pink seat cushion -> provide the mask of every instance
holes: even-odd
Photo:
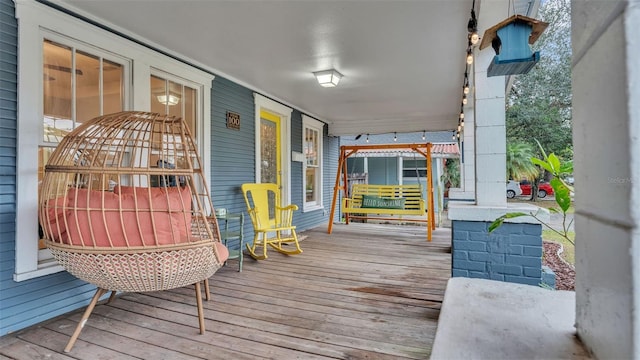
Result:
[[[138,194],[138,197],[142,192],[147,193],[150,189],[152,193],[159,191],[168,191],[169,193],[177,191],[178,187],[167,187],[153,188],[139,187],[123,186],[119,185],[114,188],[114,193],[119,194]],[[220,262],[223,262],[227,260],[229,256],[229,252],[226,246],[219,242],[213,242]],[[191,199],[189,196],[189,191],[187,194],[183,194],[182,200],[186,203],[184,203],[185,208],[189,207]],[[185,193],[182,189],[181,193]]]
[[[44,221],[41,222],[41,226],[43,226],[43,230],[48,234],[50,239],[57,241],[66,234],[66,225],[63,216],[67,209],[68,201],[68,197],[64,196],[48,200],[45,205],[46,212]]]
[[[229,256],[229,252],[226,246],[221,243],[216,241],[215,243],[214,241],[214,245],[216,249],[216,253],[218,254],[218,259],[221,263],[226,261],[227,260]]]
[[[122,194],[101,191],[81,189],[73,189],[68,191],[68,201],[66,242],[75,245],[106,247],[127,247],[177,244],[190,241],[191,211],[191,196],[189,188],[138,188],[130,192],[121,190]]]

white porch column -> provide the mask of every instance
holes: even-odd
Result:
[[[579,336],[599,359],[640,359],[640,101],[640,60],[639,55],[640,2],[616,0],[587,2],[573,0],[572,5],[572,35],[573,57],[572,75],[573,101],[573,130],[576,204],[576,323]]]
[[[474,65],[475,69],[474,85],[475,111],[475,153],[476,203],[481,206],[506,207],[506,138],[505,115],[505,76],[487,77],[487,69],[496,53],[490,47],[482,50],[476,49]],[[483,2],[480,19],[480,29],[485,29],[492,26],[502,19],[488,18],[488,14],[502,13],[489,8],[502,2]]]
[[[472,277],[536,285],[541,284],[542,227],[536,219],[528,216],[510,220],[494,233],[488,233],[489,223],[508,212],[536,212],[538,208],[530,204],[516,203],[508,204],[506,200],[506,138],[505,115],[505,76],[487,77],[487,69],[496,53],[490,47],[481,51],[475,49],[474,71],[470,71],[472,90],[468,97],[474,101],[465,112],[465,142],[463,151],[465,155],[465,194],[469,186],[475,186],[475,202],[454,201],[449,203],[448,217],[452,222],[452,277]],[[480,33],[505,19],[508,1],[482,1],[478,28]],[[549,216],[545,209],[537,215],[548,223]]]
[[[456,200],[475,201],[475,180],[475,130],[475,113],[472,105],[474,101],[470,100],[468,104],[464,109],[465,117],[465,129],[462,134],[463,140],[461,143],[460,183],[459,188],[453,188],[449,190],[449,200]],[[472,99],[472,93],[468,97]],[[471,80],[471,86],[473,86],[472,79]]]
[[[462,152],[464,157],[464,163],[460,165],[465,175],[463,179],[463,189],[467,199],[475,199],[475,189],[476,191],[475,182],[476,178],[475,177],[475,135],[473,130],[475,129],[475,112],[473,107],[465,107],[464,111],[465,115],[465,127],[469,130],[464,131],[464,139]]]

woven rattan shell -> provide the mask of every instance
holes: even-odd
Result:
[[[139,292],[165,290],[199,282],[212,276],[223,262],[214,245],[220,239],[218,226],[195,143],[185,122],[178,118],[151,113],[135,112],[123,112],[96,118],[86,122],[65,136],[48,160],[41,185],[39,218],[45,243],[57,261],[74,276],[108,290]],[[134,195],[116,194],[113,190],[122,186],[135,188]],[[181,189],[177,200],[170,200],[170,195],[173,189]],[[86,192],[88,200],[79,200],[79,189]]]

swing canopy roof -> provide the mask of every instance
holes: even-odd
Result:
[[[426,148],[426,144],[374,144],[370,145],[355,145],[353,146],[347,145],[347,150],[353,147],[358,148],[356,152],[351,154],[349,157],[395,157],[399,156],[406,157],[410,157],[419,156],[414,149],[413,146],[421,146]],[[458,144],[454,142],[450,143],[432,143],[431,152],[431,158],[457,158],[460,156],[460,152]]]

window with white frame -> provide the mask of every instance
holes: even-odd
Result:
[[[152,111],[184,117],[198,142],[205,174],[209,174],[208,163],[210,125],[204,119],[210,119],[210,96],[212,75],[158,53],[37,2],[18,0],[16,6],[16,16],[19,22],[19,92],[18,135],[16,247],[16,264],[14,280],[21,281],[63,270],[52,258],[42,243],[37,219],[38,185],[44,173],[44,165],[62,137],[83,121],[105,114],[126,110]]]
[[[322,198],[323,180],[322,172],[323,158],[323,132],[324,124],[303,114],[303,151],[305,160],[303,163],[303,177],[304,191],[303,198],[304,200],[303,211],[311,211],[323,208]]]
[[[64,136],[84,121],[108,113],[124,111],[124,96],[130,72],[130,61],[87,45],[47,32],[43,32],[42,49],[42,112],[41,135],[39,139],[37,172],[38,186],[44,177],[44,167],[50,156]],[[40,265],[54,264],[50,253],[41,239],[42,233],[41,229],[36,223],[40,240],[38,244],[38,261]]]

